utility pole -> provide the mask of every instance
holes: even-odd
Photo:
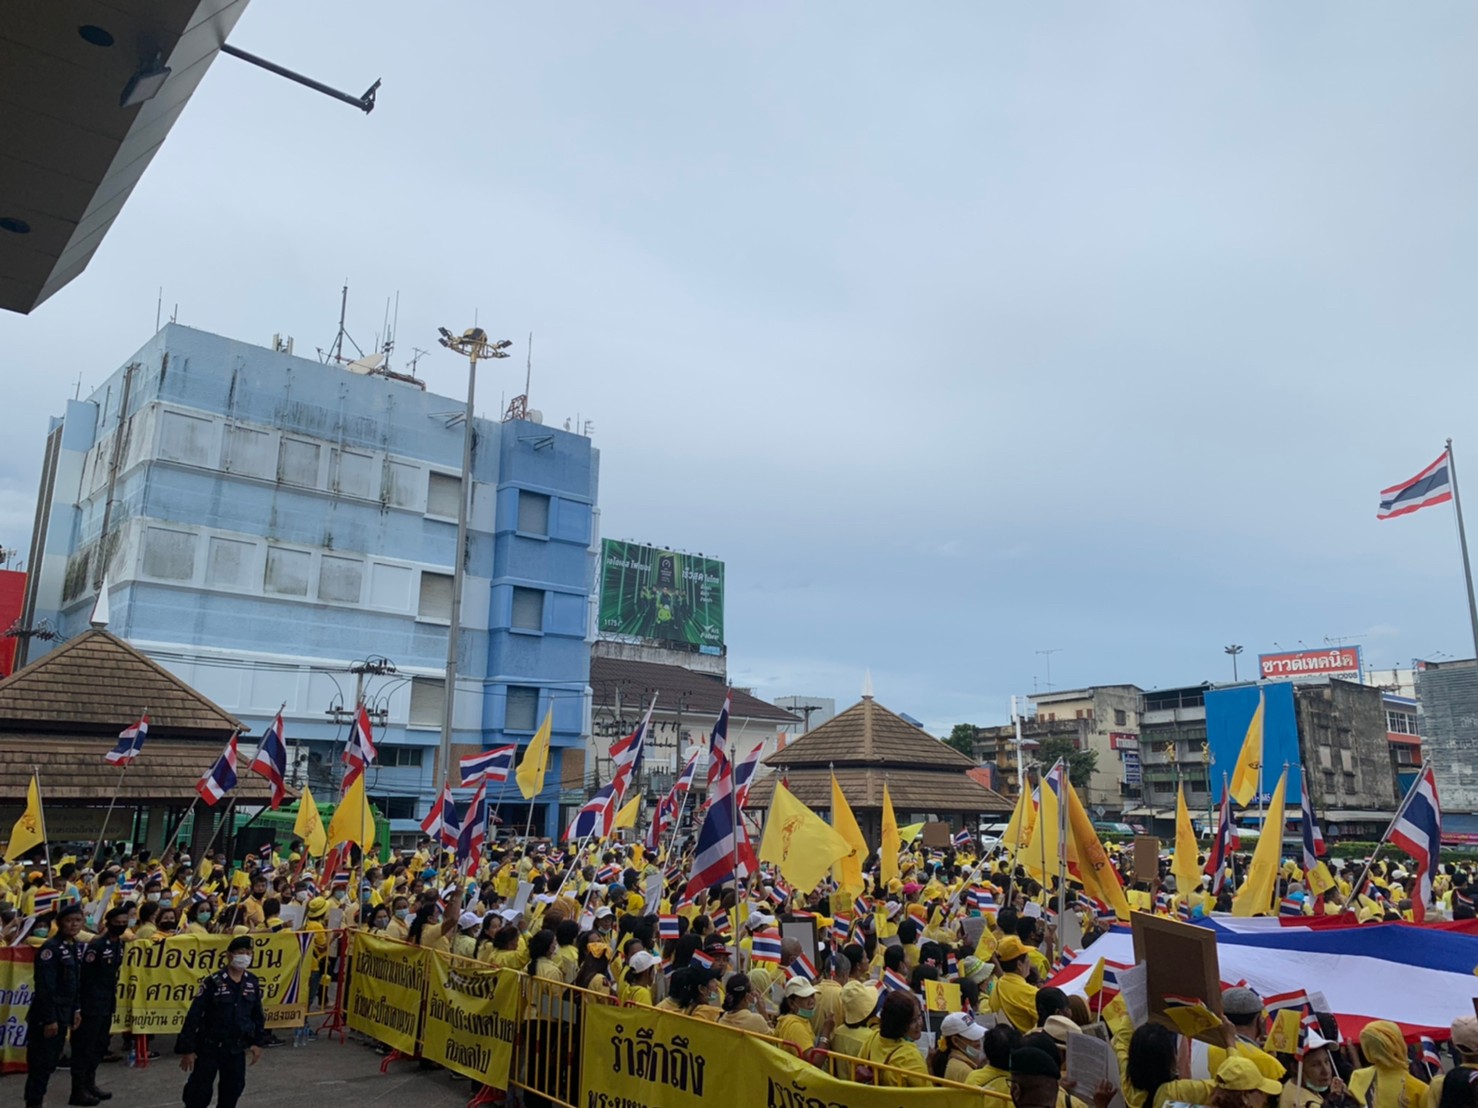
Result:
[[[465,570],[468,510],[472,485],[472,463],[474,443],[474,406],[477,363],[483,359],[506,358],[510,340],[490,342],[484,330],[475,326],[454,337],[445,327],[439,329],[441,345],[468,358],[468,380],[464,427],[461,481],[453,571],[453,579],[444,693],[445,697],[439,749],[437,774],[441,779],[450,781],[450,753],[456,695],[462,596]]]
[[[806,705],[790,705],[787,710],[794,714],[799,713],[804,715],[803,734],[809,734],[810,719],[812,714],[816,711],[822,710],[825,706],[821,705],[804,704]]]
[[[1044,683],[1047,691],[1051,691],[1053,687],[1051,676],[1051,656],[1055,653],[1060,652],[1063,648],[1051,648],[1047,649],[1037,650],[1034,653],[1045,656],[1046,674]]]
[[[398,670],[392,661],[382,656],[371,656],[365,659],[351,663],[349,670],[355,677],[355,694],[353,707],[347,708],[337,706],[329,708],[326,713],[336,725],[347,725],[353,728],[358,707],[364,703],[366,676],[386,676],[395,674]],[[382,726],[388,721],[388,709],[371,709],[366,704],[366,711],[374,725]],[[335,758],[328,770],[331,780],[337,789],[338,772],[334,767],[340,763],[340,759]]]

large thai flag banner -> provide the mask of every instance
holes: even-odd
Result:
[[[1410,479],[1382,490],[1379,495],[1378,519],[1396,518],[1436,504],[1452,501],[1452,487],[1450,477],[1450,458],[1446,449],[1437,460]]]
[[[1305,989],[1310,995],[1322,994],[1347,1040],[1373,1019],[1396,1021],[1409,1043],[1424,1037],[1439,1041],[1450,1038],[1451,1021],[1473,1011],[1474,973],[1478,963],[1478,924],[1472,922],[1421,925],[1398,922],[1352,926],[1296,926],[1296,919],[1234,919],[1219,916],[1201,924],[1216,930],[1220,976],[1225,984],[1243,981],[1265,999]],[[1100,937],[1048,983],[1080,996],[1098,959],[1134,964],[1132,935],[1126,926]]]

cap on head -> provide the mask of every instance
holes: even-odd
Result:
[[[1261,1014],[1263,1010],[1263,1003],[1259,995],[1249,988],[1239,986],[1225,989],[1222,995],[1222,1008],[1228,1018],[1234,1020],[1240,1019],[1245,1020]]]
[[[969,1014],[961,1012],[947,1014],[940,1025],[940,1035],[944,1037],[959,1036],[971,1042],[977,1042],[984,1038],[987,1030],[984,1024],[978,1023]]]
[[[802,999],[816,995],[816,990],[809,980],[800,975],[791,979],[786,985],[784,991],[784,997]]]
[[[227,952],[233,954],[242,951],[250,952],[253,948],[253,942],[250,936],[243,935],[234,937],[228,945]]]
[[[1473,1053],[1478,1053],[1478,1020],[1471,1016],[1464,1016],[1453,1021],[1451,1025],[1451,1034],[1454,1045],[1464,1052]]]
[[[1009,1064],[1012,1077],[1038,1077],[1059,1080],[1061,1076],[1060,1067],[1056,1059],[1051,1057],[1044,1051],[1031,1047],[1024,1047],[1011,1052]]]
[[[630,971],[634,974],[643,974],[658,964],[659,960],[655,955],[648,951],[643,950],[635,953],[628,963]]]
[[[878,1005],[878,994],[876,989],[869,985],[860,981],[853,980],[846,983],[843,987],[840,995],[844,1021],[848,1024],[861,1024],[869,1018]]]
[[[1235,1091],[1260,1091],[1271,1096],[1281,1095],[1282,1085],[1278,1082],[1263,1076],[1254,1062],[1247,1058],[1239,1056],[1227,1058],[1217,1070],[1214,1080],[1217,1087]]]

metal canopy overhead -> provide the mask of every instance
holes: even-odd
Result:
[[[27,314],[82,272],[245,8],[249,0],[8,0],[0,29],[0,308]],[[133,77],[161,64],[171,70],[155,96],[140,103],[120,106]]]

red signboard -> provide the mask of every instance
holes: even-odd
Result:
[[[1109,731],[1110,748],[1114,750],[1139,750],[1139,736],[1134,733]]]
[[[4,632],[15,624],[20,618],[24,599],[26,576],[23,572],[0,570],[0,677],[8,676],[13,670],[17,638],[4,636]]]
[[[1259,655],[1261,677],[1265,680],[1286,680],[1313,677],[1359,678],[1362,670],[1360,648],[1353,646]]]

